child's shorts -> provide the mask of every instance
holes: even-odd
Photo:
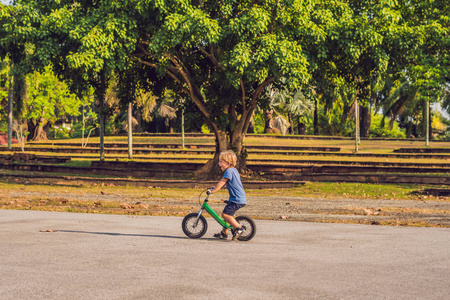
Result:
[[[229,202],[225,207],[223,211],[224,214],[232,216],[236,213],[236,211],[245,206],[245,204],[239,204],[231,202]]]

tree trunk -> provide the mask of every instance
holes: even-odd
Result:
[[[314,102],[314,122],[313,120],[314,135],[319,135],[318,120],[318,106],[317,99],[315,99]]]
[[[301,122],[299,121],[301,120],[299,120],[297,128],[298,128],[298,134],[301,135],[306,135],[306,124]]]
[[[224,131],[217,130],[215,132],[216,146],[216,150],[213,158],[210,160],[203,166],[194,173],[194,177],[201,180],[210,179],[218,179],[223,174],[218,164],[220,152],[224,151],[229,149],[229,145],[227,136]]]
[[[290,123],[288,130],[290,135],[294,135],[294,124],[292,114],[288,114],[289,123]]]
[[[173,123],[173,119],[169,119],[168,122],[168,132],[170,133],[174,133]]]
[[[273,109],[269,109],[271,110],[267,110],[265,114],[265,124],[264,133],[274,133],[273,124]]]
[[[360,136],[363,137],[368,137],[371,124],[371,110],[369,106],[363,107],[365,106],[360,106]]]
[[[345,105],[341,119],[341,124],[344,124],[352,118],[354,117],[355,113],[355,107],[357,103],[357,93],[355,93],[353,99],[353,100],[350,106]]]
[[[34,138],[31,140],[36,141],[41,141],[48,140],[47,133],[45,129],[43,128],[48,127],[47,125],[40,122],[35,131]]]
[[[96,88],[94,93],[97,106],[99,126],[99,130],[100,146],[99,150],[100,154],[100,161],[105,161],[104,145],[105,123],[106,125],[105,118],[105,108],[104,110],[105,97],[107,86],[107,80],[104,71],[100,71],[98,75],[98,79],[92,85]]]
[[[137,110],[134,110],[134,116],[137,122],[135,129],[136,132],[141,133],[142,131],[142,114],[140,110],[139,109],[135,109]]]
[[[42,118],[37,121],[28,121],[28,126],[29,134],[27,138],[27,140],[32,141],[41,141],[48,140],[47,133],[50,127],[51,123],[46,120],[46,119]]]
[[[254,115],[251,116],[253,117],[251,117],[247,131],[247,133],[255,133],[254,122]]]
[[[99,128],[100,148],[100,161],[104,161],[105,160],[104,147],[104,143],[105,123],[104,104],[104,98],[100,98],[102,99],[99,99],[99,112],[98,116],[99,120]]]
[[[201,168],[195,172],[194,176],[198,179],[218,179],[224,174],[218,165],[220,152],[227,150],[232,150],[236,153],[237,159],[237,163],[236,167],[242,175],[249,172],[246,165],[247,152],[243,144],[245,133],[248,129],[250,123],[251,115],[253,114],[254,108],[253,109],[249,109],[242,114],[240,119],[236,121],[234,127],[233,125],[234,130],[227,132],[219,129],[217,125],[211,122],[209,127],[213,129],[216,141],[216,151],[213,159],[209,161]]]
[[[238,130],[240,131],[235,130],[232,135],[231,138],[231,149],[236,153],[237,159],[237,164],[236,168],[240,171],[244,173],[248,172],[246,164],[247,154],[247,153],[243,143],[245,136],[244,131],[242,130]]]
[[[13,85],[13,76],[10,76],[9,82],[8,99],[8,126],[7,130],[8,138],[8,149],[11,150],[12,148],[12,132],[13,112],[13,90],[14,92]],[[13,65],[11,61],[11,69]]]

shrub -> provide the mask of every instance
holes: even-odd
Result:
[[[369,136],[372,137],[379,137],[402,138],[406,138],[405,129],[403,129],[399,128],[398,122],[394,122],[392,128],[390,128],[390,123],[388,118],[385,118],[384,122],[384,126],[381,126],[383,116],[378,114],[372,114],[372,119],[371,126],[369,132]]]

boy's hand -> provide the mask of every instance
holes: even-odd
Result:
[[[209,195],[210,195],[213,189],[212,188],[208,188],[210,189],[207,189],[206,194]]]

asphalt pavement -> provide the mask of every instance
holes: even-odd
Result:
[[[252,299],[448,299],[450,292],[450,229],[376,226],[276,221],[256,221],[257,231],[255,238],[249,242],[214,240],[211,235],[221,229],[213,219],[208,218],[209,230],[202,239],[190,239],[184,236],[181,227],[182,218],[170,217],[128,216],[0,210],[0,299],[206,299],[219,298]]]

